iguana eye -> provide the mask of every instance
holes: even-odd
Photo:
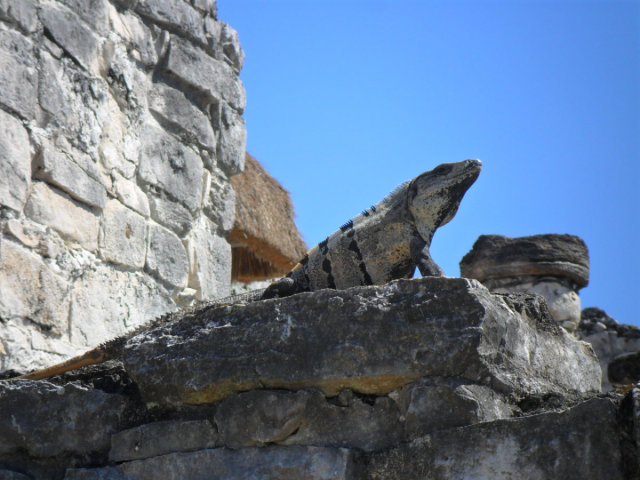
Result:
[[[437,175],[444,175],[450,172],[452,168],[452,166],[446,165],[440,165],[433,170],[433,173]]]

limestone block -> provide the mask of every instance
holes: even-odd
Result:
[[[192,3],[195,8],[203,12],[203,13],[207,13],[211,15],[211,17],[216,18],[217,14],[217,9],[216,0],[193,0]]]
[[[455,377],[507,393],[586,392],[600,391],[601,371],[592,349],[557,326],[540,297],[523,295],[493,296],[477,281],[454,278],[429,277],[415,280],[401,280],[382,286],[353,288],[345,291],[324,290],[275,300],[201,310],[184,321],[167,324],[130,339],[124,352],[124,365],[148,403],[195,404],[219,401],[235,392],[259,388],[299,389],[312,387],[320,389],[326,396],[335,396],[345,387],[364,394],[383,395],[426,376]],[[211,259],[213,248],[205,248]]]
[[[367,451],[378,450],[396,445],[402,440],[403,429],[400,420],[400,412],[394,401],[387,397],[379,397],[372,406],[353,396],[339,405],[330,404],[318,391],[302,391],[294,393],[260,390],[255,390],[230,397],[220,404],[215,416],[222,444],[231,448],[254,446],[263,446],[268,443],[277,443],[283,445],[307,445],[357,448]]]
[[[106,36],[109,31],[109,5],[108,0],[58,0],[75,13],[85,22],[101,35]]]
[[[210,122],[203,112],[190,102],[182,92],[162,83],[155,83],[151,89],[148,96],[149,109],[174,128],[183,132],[186,140],[212,150],[216,149],[216,138]]]
[[[133,182],[128,180],[115,170],[112,173],[114,191],[118,198],[123,204],[147,218],[150,216],[149,202],[144,192]]]
[[[192,228],[193,218],[188,210],[180,204],[161,197],[152,196],[148,197],[150,206],[151,216],[158,223],[170,229],[179,235],[185,235]]]
[[[139,272],[124,272],[106,267],[99,267],[94,270],[89,270],[75,283],[72,295],[71,326],[71,341],[77,345],[94,346],[107,340],[121,335],[166,313],[175,309],[175,305],[168,293],[146,274]]]
[[[138,480],[154,480],[159,478],[201,480],[235,480],[239,479],[254,480],[345,480],[352,479],[353,463],[353,453],[346,449],[307,447],[270,447],[266,448],[250,448],[238,450],[218,449],[207,449],[189,453],[174,453],[125,463],[112,467],[92,469],[68,469],[64,480],[96,480],[134,478]]]
[[[219,169],[215,168],[209,176],[210,182],[209,192],[204,201],[204,212],[221,230],[225,234],[231,231],[233,228],[236,212],[236,193],[228,179]]]
[[[111,449],[109,453],[109,460],[113,462],[121,462],[148,458],[178,452],[188,452],[216,447],[218,434],[210,422],[206,420],[179,420],[177,421],[165,421],[143,425],[132,429],[121,432],[112,436],[111,441]]]
[[[35,116],[37,99],[38,75],[36,68],[36,62],[32,44],[27,38],[15,31],[4,30],[0,32],[0,104],[13,111],[26,120],[32,120]]]
[[[188,286],[197,290],[196,298],[200,301],[205,301],[228,296],[230,291],[231,269],[231,247],[225,239],[200,228],[196,228],[190,233],[185,242],[189,263],[189,275]]]
[[[146,259],[146,270],[156,275],[162,280],[174,287],[181,288],[187,286],[188,272],[188,263],[186,251],[179,237],[172,232],[154,223],[149,223],[149,242]]]
[[[203,27],[203,20],[201,15],[189,5],[189,2],[168,0],[139,0],[135,7],[135,11],[142,16],[147,18],[160,25],[174,28],[182,33],[203,43],[206,43]]]
[[[117,431],[120,415],[126,404],[125,398],[119,395],[108,394],[98,390],[92,390],[72,384],[57,386],[46,381],[17,380],[9,382],[0,380],[0,453],[9,454],[23,449],[35,457],[53,457],[64,453],[83,454],[108,449],[111,435]]]
[[[4,232],[11,235],[21,243],[25,246],[32,248],[36,248],[39,244],[40,240],[39,240],[38,236],[27,233],[24,229],[22,224],[18,221],[14,219],[9,219],[4,227]]]
[[[149,122],[141,135],[142,147],[138,176],[144,181],[166,192],[179,201],[192,212],[201,207],[202,175],[203,166],[201,158],[190,148],[180,143],[171,135],[156,125]]]
[[[0,318],[9,319],[16,317],[26,318],[58,335],[66,331],[67,327],[69,308],[69,286],[67,282],[51,271],[41,257],[11,241],[2,238],[0,244]]]
[[[247,134],[243,119],[223,102],[212,106],[213,122],[219,131],[219,137],[216,154],[218,166],[230,176],[236,175],[242,172],[244,168],[246,145],[246,138]]]
[[[592,399],[561,413],[545,413],[522,418],[503,420],[436,432],[387,452],[373,455],[368,459],[366,479],[464,479],[477,478],[508,479],[534,478],[545,479],[557,478],[582,480],[588,479],[623,478],[619,437],[616,425],[616,409],[610,399]]]
[[[31,183],[31,159],[28,134],[19,120],[0,109],[0,170],[2,174],[0,178],[0,204],[21,212],[28,195]],[[3,83],[0,79],[0,91]]]
[[[48,186],[42,182],[35,182],[30,196],[25,207],[25,214],[33,220],[48,226],[55,230],[62,236],[79,244],[84,248],[90,251],[95,251],[98,247],[98,217],[88,210],[73,202],[70,197],[62,192]]]
[[[38,96],[39,103],[42,109],[51,114],[55,115],[64,110],[65,100],[63,90],[60,86],[64,73],[61,62],[45,51],[41,51],[40,56],[40,67],[39,71]]]
[[[125,26],[129,35],[129,40],[134,49],[131,53],[133,54],[135,59],[146,66],[151,66],[156,64],[158,59],[152,35],[148,28],[136,15],[127,12],[120,14],[120,19]]]
[[[36,157],[34,161],[34,167],[33,172],[36,177],[49,183],[63,190],[76,199],[96,208],[102,209],[105,207],[107,200],[106,190],[102,184],[90,176],[77,164],[65,154],[54,148],[50,145],[45,145]]]
[[[221,30],[220,41],[225,56],[233,67],[235,71],[239,73],[242,69],[245,57],[244,51],[242,50],[237,32],[227,24],[222,21]]]
[[[18,2],[11,0],[0,0],[0,19],[4,20],[8,22],[17,24],[21,29],[27,33],[33,33],[37,27],[37,5],[35,0],[22,0]]]
[[[144,218],[126,207],[116,200],[110,200],[105,207],[103,222],[100,238],[100,248],[103,258],[110,262],[132,268],[140,269],[144,266],[145,261],[147,234],[147,226]]]
[[[213,58],[184,40],[176,36],[171,36],[171,47],[168,54],[166,68],[170,72],[185,82],[218,101],[223,100],[240,113],[244,111],[246,100],[244,88],[240,79],[230,66]]]
[[[47,3],[40,8],[40,19],[55,41],[66,51],[85,69],[89,71],[93,70],[101,54],[100,50],[101,44],[100,39],[79,19],[78,15],[66,7],[53,3]]]

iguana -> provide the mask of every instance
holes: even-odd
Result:
[[[400,185],[380,202],[359,214],[309,251],[286,276],[264,289],[220,299],[168,314],[118,338],[107,342],[81,355],[54,366],[18,377],[26,379],[42,379],[92,364],[101,363],[120,356],[127,340],[139,333],[196,309],[208,307],[250,302],[288,296],[298,293],[330,288],[339,289],[365,285],[380,285],[395,279],[412,277],[417,266],[422,276],[444,276],[444,271],[431,259],[429,248],[436,229],[447,223],[455,216],[463,196],[480,174],[482,163],[478,160],[467,160],[457,163],[443,164]]]

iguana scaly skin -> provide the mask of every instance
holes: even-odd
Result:
[[[436,229],[447,223],[455,216],[463,196],[480,174],[482,163],[478,160],[466,160],[458,163],[443,164],[399,186],[379,203],[362,212],[308,252],[304,257],[286,276],[265,289],[216,300],[163,316],[123,336],[105,343],[81,355],[54,366],[15,378],[36,379],[47,378],[70,370],[120,357],[127,340],[140,333],[195,309],[263,300],[323,289],[344,289],[356,286],[384,284],[394,279],[411,278],[417,266],[422,276],[444,276],[443,272],[431,258],[429,248]]]

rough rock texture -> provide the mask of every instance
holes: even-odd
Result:
[[[622,478],[622,473],[618,433],[616,429],[616,411],[612,401],[605,399],[594,399],[561,413],[548,413],[517,419],[503,420],[433,433],[411,443],[373,457],[368,466],[366,479],[454,479],[487,478],[505,479],[538,478],[589,479]]]
[[[599,370],[590,348],[556,326],[537,296],[492,295],[474,280],[442,278],[425,278],[339,292],[323,291],[258,304],[218,308],[204,307],[176,317],[167,325],[131,339],[125,357],[140,353],[142,345],[149,345],[148,372],[133,369],[129,361],[116,360],[70,372],[44,381],[0,381],[0,468],[1,478],[76,479],[280,479],[521,478],[638,478],[640,398],[636,389],[625,394],[598,394]],[[197,387],[202,377],[219,378],[220,360],[228,357],[224,388],[231,393],[219,402],[199,396],[200,405],[176,404],[176,388],[155,387],[153,402],[164,406],[149,406],[149,376],[158,371],[158,364],[178,365],[183,383]],[[297,375],[297,383],[249,385],[232,352],[245,352],[244,372],[260,372],[265,377],[279,369],[283,379]],[[204,348],[211,348],[211,337],[219,338],[219,349],[198,365],[191,361]],[[300,385],[314,363],[314,386]],[[406,382],[403,371],[422,375]],[[385,364],[389,366],[382,377],[374,375]],[[167,386],[176,385],[176,378],[167,376]],[[300,360],[305,349],[309,361]]]
[[[498,235],[481,235],[472,248],[460,262],[461,276],[479,280],[494,293],[529,293],[544,296],[550,311],[557,323],[571,333],[575,332],[580,321],[581,304],[578,290],[589,283],[589,258],[587,248],[583,240],[578,237],[570,235],[547,234],[527,237],[510,238]]]
[[[591,307],[582,310],[582,319],[578,329],[579,338],[586,342],[591,344],[600,362],[603,374],[602,387],[603,391],[608,391],[613,388],[612,383],[618,383],[624,381],[624,377],[611,379],[609,375],[609,365],[617,358],[629,354],[640,352],[640,330],[637,326],[621,324],[614,320],[604,311],[598,308]],[[628,378],[632,384],[632,378]]]
[[[553,323],[544,303],[531,296],[493,296],[476,281],[433,277],[414,281],[400,281],[379,287],[365,287],[340,291],[327,290],[278,300],[202,310],[177,322],[162,326],[132,339],[125,348],[124,359],[127,370],[139,386],[146,401],[152,404],[205,403],[224,399],[235,392],[262,387],[294,389],[313,387],[332,397],[347,387],[364,394],[383,395],[425,376],[443,375],[461,378],[505,392],[535,393],[548,392],[591,392],[599,390],[601,378],[595,355],[587,345],[576,341]]]
[[[13,368],[22,371],[48,366],[115,336],[195,298],[208,300],[229,292],[231,257],[227,236],[235,217],[235,195],[228,177],[242,172],[246,140],[244,121],[245,92],[239,76],[244,58],[235,30],[216,18],[216,0],[0,0],[0,161],[0,278],[0,372]]]

